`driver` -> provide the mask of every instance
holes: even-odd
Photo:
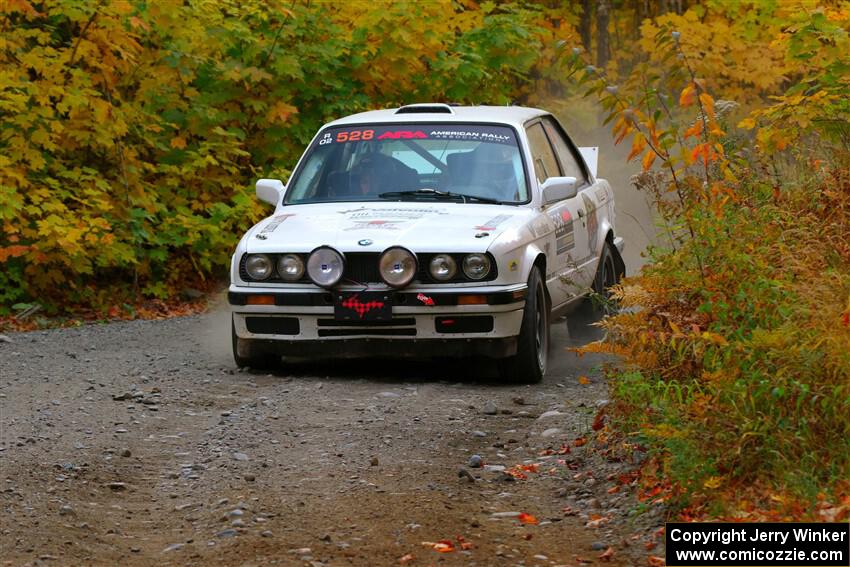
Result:
[[[351,191],[354,196],[376,195],[380,192],[379,185],[379,177],[377,173],[378,166],[377,161],[373,154],[368,154],[359,160],[351,170]]]
[[[486,196],[505,201],[516,201],[519,197],[518,193],[519,189],[514,163],[514,153],[511,147],[489,143],[483,143],[474,151],[477,155],[475,161],[476,177],[482,178],[492,191]]]

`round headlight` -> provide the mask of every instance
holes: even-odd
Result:
[[[307,262],[307,272],[311,280],[316,284],[323,287],[331,287],[337,283],[342,277],[344,269],[344,260],[342,255],[332,248],[325,246],[315,249],[310,255]]]
[[[289,281],[296,281],[302,278],[305,269],[303,261],[298,255],[292,254],[287,254],[280,257],[277,262],[277,271],[280,278]]]
[[[488,256],[484,254],[467,254],[464,259],[462,266],[464,274],[469,278],[473,280],[480,280],[486,277],[490,273],[491,264]]]
[[[430,274],[435,280],[442,281],[446,281],[450,280],[456,275],[457,267],[456,263],[453,257],[447,254],[437,254],[430,260],[429,269]]]
[[[409,251],[400,247],[393,247],[386,250],[381,256],[379,262],[379,271],[382,278],[388,285],[395,287],[403,287],[409,284],[415,276],[417,271],[417,264],[416,257]]]
[[[271,260],[266,254],[251,254],[246,258],[245,268],[247,273],[251,279],[258,280],[266,280],[271,276],[273,269],[273,265]]]

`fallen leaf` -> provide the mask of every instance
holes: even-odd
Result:
[[[524,513],[520,513],[518,519],[521,523],[526,524],[535,525],[539,524],[538,519],[534,516],[530,514]]]
[[[573,443],[575,447],[580,447],[586,444],[587,443],[587,439],[585,437],[581,437],[576,439],[575,438],[574,443]]]
[[[438,542],[422,542],[423,546],[432,548],[434,550],[443,553],[453,552],[455,549],[453,543],[449,540],[441,540]]]
[[[590,528],[597,528],[603,525],[608,522],[609,518],[607,517],[600,517],[595,519],[588,521],[585,527]]]
[[[585,385],[590,384],[590,381],[587,376],[583,375],[582,375],[578,377],[578,381],[580,384]]]
[[[665,561],[663,558],[656,556],[648,556],[648,562],[651,567],[665,567]]]
[[[414,560],[414,556],[412,554],[408,553],[400,558],[398,561],[400,564],[404,564]]]
[[[601,561],[606,562],[610,561],[614,554],[614,551],[612,547],[608,547],[605,551],[598,556],[598,557]]]
[[[592,428],[594,431],[598,431],[604,427],[605,421],[605,416],[603,410],[600,410],[596,415],[592,424]]]
[[[579,563],[586,564],[592,563],[593,561],[589,559],[583,558],[579,556],[574,556],[575,561]]]

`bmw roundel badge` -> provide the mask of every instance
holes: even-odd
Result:
[[[363,240],[359,240],[358,243],[361,246],[368,246],[372,244],[374,242],[370,239],[361,239]]]

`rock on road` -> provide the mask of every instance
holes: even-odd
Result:
[[[540,386],[516,386],[499,383],[486,363],[385,360],[331,361],[282,367],[276,374],[238,372],[230,358],[228,312],[220,309],[204,315],[160,321],[135,321],[8,335],[11,342],[0,344],[0,506],[0,557],[6,564],[237,565],[390,565],[411,554],[411,564],[574,565],[578,558],[597,559],[610,545],[615,551],[610,564],[627,564],[659,521],[659,512],[634,519],[633,487],[625,485],[611,493],[624,464],[611,463],[578,446],[565,455],[540,456],[586,435],[607,391],[593,355],[579,358],[563,349],[571,343],[563,321],[555,326],[549,374]],[[517,465],[539,465],[517,481],[503,472]],[[450,540],[455,551],[441,553],[422,544]],[[539,524],[522,523],[519,513],[534,515]]]

